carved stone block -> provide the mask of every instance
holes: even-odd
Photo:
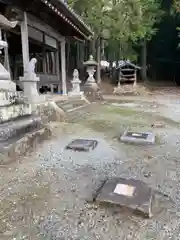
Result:
[[[99,188],[95,199],[97,202],[104,203],[109,203],[122,206],[123,207],[127,207],[127,209],[129,209],[137,211],[143,214],[144,217],[148,217],[148,218],[152,217],[152,206],[153,194],[152,189],[147,186],[144,182],[137,180],[130,179],[116,178],[112,178],[114,179],[107,180],[103,183],[101,188]]]
[[[97,146],[98,142],[95,140],[79,139],[75,139],[77,140],[74,140],[69,144],[66,146],[66,149],[74,150],[75,151],[88,151],[92,150]]]
[[[155,135],[153,133],[149,132],[138,132],[126,131],[120,138],[120,139],[122,142],[126,142],[140,144],[154,144],[155,142]]]

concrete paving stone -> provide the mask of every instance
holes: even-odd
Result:
[[[147,186],[144,182],[138,180],[130,179],[117,178],[113,178],[109,180],[108,180],[103,184],[101,189],[98,189],[98,192],[96,197],[96,201],[102,203],[109,203],[122,206],[122,207],[126,207],[133,210],[137,210],[138,212],[143,214],[144,217],[148,217],[148,218],[152,217],[152,208],[153,192],[151,188]]]
[[[95,149],[98,143],[99,142],[95,140],[81,139],[76,139],[74,140],[69,144],[66,147],[66,149],[77,151],[89,151],[94,149],[94,147]]]
[[[154,144],[155,142],[155,138],[156,138],[154,134],[150,132],[139,132],[125,131],[123,135],[120,138],[120,139],[122,142],[126,142],[138,144]]]

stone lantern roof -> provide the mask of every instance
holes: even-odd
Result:
[[[92,55],[90,55],[89,59],[85,62],[82,64],[85,66],[97,66],[98,64],[94,59]]]

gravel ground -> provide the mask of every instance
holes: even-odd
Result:
[[[164,116],[159,116],[166,108],[159,105],[155,106],[140,102],[142,106],[127,105],[121,106],[94,104],[69,116],[71,123],[62,124],[61,129],[57,129],[53,139],[44,143],[36,152],[19,160],[19,162],[0,168],[1,187],[0,194],[0,240],[18,240],[22,239],[41,240],[83,240],[87,239],[114,240],[135,240],[155,239],[159,240],[174,239],[180,239],[180,176],[179,170],[180,164],[179,156],[180,147],[179,123]],[[145,219],[117,206],[86,203],[102,179],[113,176],[128,177],[142,180],[150,186],[164,194],[156,194],[156,199],[153,209],[154,216],[151,220]],[[153,131],[157,136],[157,144],[150,146],[143,146],[123,144],[118,141],[119,134],[127,129]],[[95,139],[99,142],[96,149],[87,153],[69,151],[64,148],[73,138],[82,138]],[[151,128],[151,124],[157,121],[163,121],[166,125],[162,128]],[[157,111],[153,112],[156,107]]]

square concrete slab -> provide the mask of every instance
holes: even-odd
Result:
[[[66,146],[66,149],[68,149],[76,151],[88,151],[92,150],[97,146],[98,142],[99,141],[94,140],[80,139],[76,139],[74,140],[69,144]]]
[[[138,180],[128,179],[118,178],[114,178],[110,180],[106,180],[98,190],[95,200],[99,202],[105,202],[129,208],[133,210],[137,210],[138,212],[142,213],[144,217],[148,217],[148,218],[152,217],[152,205],[153,193],[151,189],[143,182]]]
[[[153,133],[149,132],[138,132],[126,131],[120,138],[120,139],[122,142],[126,142],[140,144],[154,144],[155,142],[155,135]]]

